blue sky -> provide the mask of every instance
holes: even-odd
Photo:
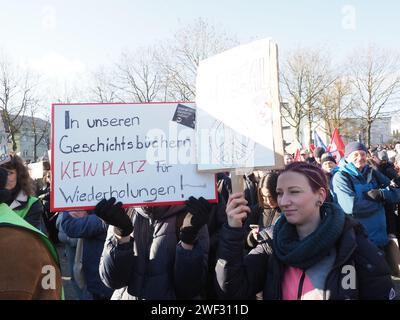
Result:
[[[353,48],[373,43],[383,47],[400,49],[400,40],[396,34],[400,31],[400,1],[372,1],[284,0],[279,1],[261,0],[204,0],[200,1],[182,0],[117,0],[113,1],[97,0],[44,1],[40,0],[0,0],[0,47],[12,58],[22,60],[28,63],[36,63],[37,68],[45,67],[47,61],[66,63],[68,67],[59,72],[71,72],[115,60],[123,49],[133,49],[143,46],[156,44],[171,37],[180,25],[184,25],[199,17],[206,19],[209,23],[221,28],[229,34],[236,35],[242,43],[255,39],[271,37],[277,42],[281,52],[297,47],[319,47],[328,46],[333,56],[341,57],[351,52]],[[354,24],[344,26],[349,13],[354,15]]]
[[[249,0],[107,0],[12,0],[0,0],[0,49],[14,60],[26,64],[47,77],[61,83],[66,79],[73,79],[77,75],[95,69],[100,65],[116,62],[122,50],[132,50],[149,45],[155,45],[172,37],[177,29],[200,17],[230,35],[236,36],[241,43],[271,36],[278,45],[281,56],[289,50],[300,47],[322,48],[327,47],[333,59],[342,59],[356,48],[372,44],[389,49],[400,50],[400,1],[390,0],[375,1],[371,0]]]

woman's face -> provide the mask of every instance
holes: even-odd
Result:
[[[7,182],[5,187],[7,190],[11,190],[15,188],[17,184],[17,170],[15,169],[6,169],[8,173],[8,175]]]
[[[289,223],[297,226],[309,224],[313,224],[319,217],[319,207],[317,204],[318,201],[324,202],[326,195],[325,189],[321,188],[316,192],[313,191],[306,177],[302,174],[288,171],[280,174],[277,183],[278,204]]]
[[[276,201],[273,198],[273,197],[269,191],[266,187],[262,187],[264,188],[261,188],[261,192],[263,199],[264,208],[275,208],[278,206]]]

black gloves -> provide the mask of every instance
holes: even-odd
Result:
[[[100,218],[106,223],[115,227],[116,227],[114,231],[116,235],[124,237],[130,235],[133,230],[132,222],[122,207],[122,202],[115,203],[116,199],[113,197],[108,200],[104,199],[99,202],[96,206],[94,211],[96,215]]]
[[[367,192],[366,193],[367,197],[368,197],[373,200],[379,202],[384,201],[384,199],[382,191],[378,189],[372,189]]]
[[[193,244],[195,240],[199,230],[208,222],[210,213],[212,208],[210,203],[202,197],[198,199],[191,196],[185,203],[188,210],[188,212],[185,217],[182,225],[180,229],[180,240],[187,244]]]
[[[6,190],[5,187],[7,183],[8,175],[8,171],[3,168],[0,167],[0,203],[3,203],[8,201],[11,197],[11,195],[10,191]]]

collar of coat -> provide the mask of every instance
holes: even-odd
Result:
[[[21,206],[24,206],[28,200],[28,197],[23,190],[21,190],[13,201],[9,206],[11,209],[15,209]]]

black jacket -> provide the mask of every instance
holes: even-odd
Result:
[[[324,299],[338,300],[351,299],[393,299],[395,295],[389,268],[386,263],[383,252],[370,242],[365,235],[361,225],[351,218],[346,217],[345,227],[336,245],[336,260],[325,281],[324,294]],[[274,254],[259,245],[246,256],[242,256],[244,229],[232,228],[225,224],[222,233],[219,250],[219,259],[216,266],[217,282],[223,298],[234,299],[251,299],[257,293],[263,290],[263,299],[269,300],[282,298],[282,284],[285,266],[277,258]],[[345,289],[341,284],[346,283],[346,271],[343,267],[348,265],[354,266],[357,274],[356,288]]]
[[[119,289],[113,294],[113,299],[142,299],[151,300],[190,299],[199,295],[205,286],[207,274],[207,264],[209,241],[207,226],[200,229],[197,240],[194,245],[193,250],[186,250],[178,243],[177,232],[177,219],[188,212],[185,206],[172,206],[169,210],[157,216],[151,216],[139,210],[134,213],[132,219],[134,227],[133,237],[129,243],[119,244],[110,229],[104,247],[100,267],[100,275],[104,284],[113,289]]]

